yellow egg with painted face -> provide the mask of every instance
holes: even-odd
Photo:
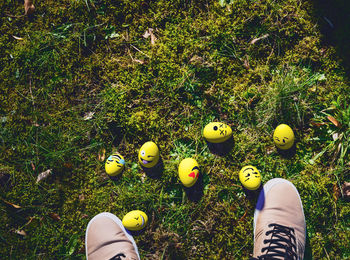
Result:
[[[147,141],[149,142],[144,143],[140,149],[139,152],[138,156],[139,162],[143,167],[149,168],[153,167],[158,163],[159,159],[160,156],[158,147],[157,146],[154,142],[151,141]]]
[[[277,126],[274,132],[273,137],[274,142],[277,147],[282,150],[286,150],[291,148],[293,146],[295,138],[293,131],[288,125],[284,124],[279,124],[281,125]]]
[[[182,160],[179,165],[178,170],[179,177],[181,182],[182,182],[185,187],[190,187],[194,185],[198,179],[199,175],[199,166],[196,160],[195,160],[191,158],[187,158],[183,160]]]
[[[123,156],[118,153],[115,153],[108,157],[108,158],[106,161],[105,166],[105,170],[107,174],[111,176],[115,176],[119,174],[123,171],[125,165],[125,161],[123,157]]]
[[[239,179],[242,184],[246,189],[251,190],[255,190],[259,188],[261,184],[261,177],[260,173],[257,169],[256,167],[252,166],[249,165],[242,168],[239,173]]]
[[[211,122],[205,126],[203,131],[203,135],[206,140],[211,143],[221,143],[229,139],[232,135],[232,131],[231,127],[223,123],[217,122]]]
[[[146,214],[142,211],[138,210],[134,210],[129,212],[123,217],[122,222],[123,226],[127,229],[133,231],[138,231],[142,229],[146,226],[148,222],[148,218]]]

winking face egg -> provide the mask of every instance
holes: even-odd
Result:
[[[255,190],[259,188],[261,183],[261,177],[260,173],[257,169],[256,167],[252,166],[249,165],[242,168],[239,173],[239,179],[242,184],[246,189],[251,190]]]
[[[134,210],[129,212],[123,217],[122,222],[123,226],[129,230],[134,231],[138,231],[142,229],[146,226],[148,222],[148,218],[146,214],[142,211],[138,210]]]
[[[158,163],[159,159],[159,150],[157,146],[154,142],[150,141],[147,141],[149,142],[144,143],[140,149],[139,152],[138,156],[139,162],[143,167],[149,168],[153,167]]]
[[[191,158],[187,158],[183,160],[182,160],[179,165],[178,170],[180,180],[186,188],[187,187],[191,187],[195,184],[198,179],[199,175],[199,166],[196,160]]]
[[[293,131],[288,125],[284,124],[279,124],[281,125],[277,126],[274,132],[273,137],[274,142],[277,147],[282,150],[286,150],[291,148],[293,146],[295,138]]]
[[[203,135],[206,140],[211,143],[221,143],[229,139],[232,135],[232,131],[231,127],[223,123],[217,122],[211,122],[205,126],[203,131]]]

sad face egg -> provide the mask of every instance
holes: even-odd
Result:
[[[198,179],[199,175],[199,166],[196,160],[195,160],[191,158],[187,158],[183,160],[182,160],[179,165],[178,170],[180,180],[183,184],[186,187],[190,187],[194,185]]]
[[[277,147],[282,150],[286,150],[291,148],[293,146],[295,138],[293,131],[288,125],[284,124],[279,124],[281,125],[277,126],[274,132],[273,137],[274,142]]]
[[[140,165],[147,168],[151,168],[155,166],[158,163],[159,159],[159,150],[157,146],[154,142],[150,141],[149,141],[142,145],[142,146],[139,151],[138,157]]]
[[[107,174],[111,176],[115,176],[119,174],[123,171],[125,165],[125,161],[123,157],[123,156],[118,153],[115,153],[108,157],[108,158],[106,161],[105,166],[105,170]]]
[[[211,143],[221,143],[229,139],[232,135],[232,131],[231,127],[223,123],[217,122],[211,122],[205,126],[203,131],[203,135],[206,140]]]
[[[261,176],[259,172],[256,167],[252,166],[249,165],[242,168],[239,173],[239,179],[242,184],[246,189],[251,190],[255,190],[259,188],[261,183]]]
[[[138,210],[134,210],[129,212],[123,217],[122,222],[123,226],[127,229],[133,231],[138,231],[142,229],[146,226],[148,222],[148,218],[146,214],[142,211]]]

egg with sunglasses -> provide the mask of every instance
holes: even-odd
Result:
[[[123,170],[125,166],[125,161],[123,156],[118,153],[114,153],[108,157],[105,164],[105,170],[108,175],[112,176],[116,176],[120,174]]]

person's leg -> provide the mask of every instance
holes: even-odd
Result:
[[[87,227],[85,238],[86,256],[88,260],[96,260],[94,259],[102,260],[106,259],[115,260],[138,260],[140,259],[135,241],[131,235],[127,233],[120,219],[111,213],[104,212],[97,215],[92,219],[90,221]]]
[[[283,179],[277,178],[269,181],[265,184],[262,191],[260,192],[254,216],[254,248],[253,257],[260,259],[303,259],[306,240],[306,224],[301,200],[298,191],[292,183]]]

